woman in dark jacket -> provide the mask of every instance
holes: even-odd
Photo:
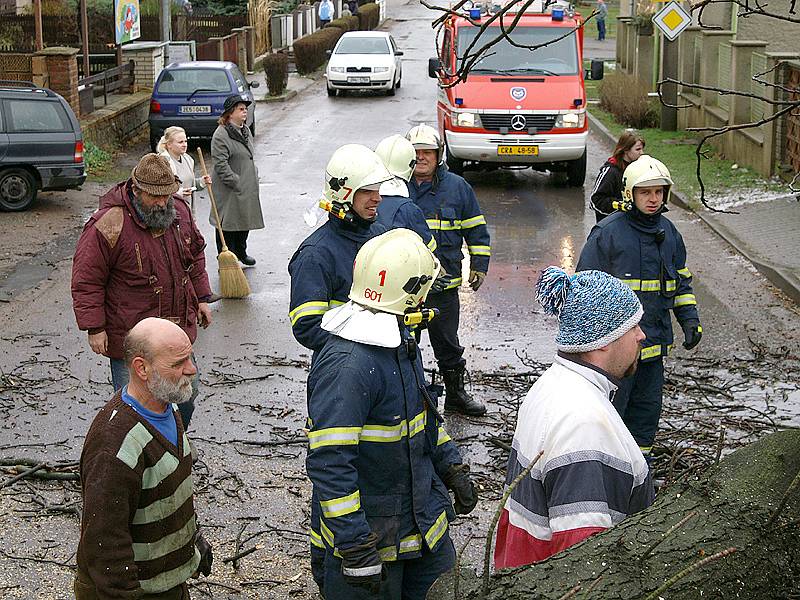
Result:
[[[645,141],[635,130],[626,130],[620,137],[617,143],[612,156],[603,165],[596,179],[590,200],[590,206],[595,211],[597,223],[616,210],[613,203],[622,201],[622,175],[627,166],[639,158],[643,153],[645,146]]]
[[[218,127],[214,133],[211,144],[211,153],[215,178],[214,191],[226,243],[230,251],[234,252],[242,264],[249,266],[255,265],[256,260],[247,254],[247,239],[250,230],[263,228],[264,224],[259,194],[258,172],[253,159],[254,151],[251,135],[246,123],[250,101],[234,94],[226,99]],[[221,252],[221,241],[217,232],[217,250]],[[213,210],[209,218],[211,224],[216,225]]]

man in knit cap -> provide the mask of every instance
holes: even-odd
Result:
[[[212,296],[205,263],[205,242],[192,216],[188,203],[176,193],[180,187],[166,159],[156,154],[146,154],[132,171],[131,178],[114,186],[100,198],[100,207],[87,222],[76,247],[72,272],[72,289],[73,307],[79,329],[87,332],[88,343],[92,351],[109,359],[114,391],[128,384],[130,377],[123,353],[123,340],[132,327],[146,317],[161,317],[178,325],[194,344],[198,326],[206,328],[212,319],[208,303]],[[191,400],[179,406],[184,428],[188,429],[198,390],[196,377]]]
[[[530,389],[520,409],[505,481],[507,486],[535,460],[535,465],[513,490],[503,510],[498,529],[495,552],[495,565],[497,569],[520,566],[540,561],[614,525],[629,515],[642,510],[653,503],[654,492],[648,466],[638,446],[611,403],[620,380],[636,371],[641,342],[646,338],[638,324],[643,314],[642,306],[633,291],[619,280],[601,271],[583,271],[570,276],[557,267],[548,267],[537,282],[537,298],[548,314],[558,316],[557,355],[553,364]]]

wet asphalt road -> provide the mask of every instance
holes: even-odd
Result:
[[[388,27],[405,53],[403,84],[396,97],[359,96],[328,98],[321,79],[300,98],[288,103],[259,105],[256,162],[259,168],[266,229],[250,234],[250,252],[259,263],[246,271],[254,293],[245,301],[225,300],[213,305],[214,324],[197,339],[196,348],[204,389],[191,430],[202,458],[196,470],[197,510],[218,555],[211,580],[222,585],[199,585],[194,597],[237,598],[314,598],[306,563],[307,485],[303,468],[304,380],[308,353],[293,340],[289,327],[287,259],[310,230],[301,216],[321,195],[325,163],[339,144],[358,142],[374,147],[380,139],[422,122],[435,123],[435,85],[427,76],[427,58],[432,55],[431,14],[412,2],[391,4]],[[462,290],[462,339],[471,370],[487,373],[527,370],[516,354],[547,362],[554,350],[555,323],[543,317],[533,298],[532,286],[541,268],[553,264],[571,269],[594,219],[586,207],[590,183],[611,149],[591,136],[587,186],[572,189],[545,174],[523,171],[468,173],[489,224],[493,251],[489,277],[480,291]],[[83,437],[96,410],[111,394],[107,363],[89,352],[85,334],[76,330],[69,297],[70,259],[65,259],[38,285],[0,306],[0,370],[0,457],[31,457],[52,460],[78,460]],[[670,213],[686,239],[706,336],[698,352],[722,361],[751,354],[748,337],[771,349],[788,348],[796,357],[800,333],[798,311],[692,216],[677,209]],[[57,504],[77,499],[77,487],[17,484],[0,495],[0,549],[18,558],[0,558],[0,598],[69,598],[72,573],[68,567],[29,560],[33,558],[73,564],[79,524],[75,515],[25,516],[37,496]],[[496,497],[504,461],[504,455],[488,451],[487,430],[508,431],[520,386],[477,384],[473,390],[491,403],[488,418],[479,421],[450,417],[447,427],[474,466],[494,466],[478,478],[490,497]],[[259,548],[235,571],[220,558],[233,554],[237,534],[244,525]],[[473,529],[479,545],[494,503],[483,501],[476,512],[453,529],[458,540]],[[207,239],[213,239],[206,200],[201,198],[198,220]],[[797,392],[779,409],[797,422]],[[210,248],[206,255],[212,282],[216,285],[216,257]],[[478,565],[481,548],[475,544],[464,559]]]

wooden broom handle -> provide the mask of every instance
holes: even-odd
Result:
[[[218,213],[213,191],[211,184],[207,184],[210,199],[216,222],[216,226],[220,237],[223,249],[227,249],[223,232],[221,225],[221,221]],[[203,176],[208,176],[208,172],[204,160],[202,150],[198,145],[197,151],[199,160],[203,174]]]

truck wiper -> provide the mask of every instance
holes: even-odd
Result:
[[[216,91],[214,89],[204,88],[200,88],[196,89],[188,96],[187,101],[192,99],[194,95],[198,93],[199,92],[212,92]]]
[[[484,68],[474,68],[469,70],[469,74],[488,73],[496,73],[500,72],[496,69]]]
[[[499,71],[497,72],[500,74],[538,74],[550,76],[558,76],[559,74],[550,71],[545,69],[531,68],[515,68]]]

